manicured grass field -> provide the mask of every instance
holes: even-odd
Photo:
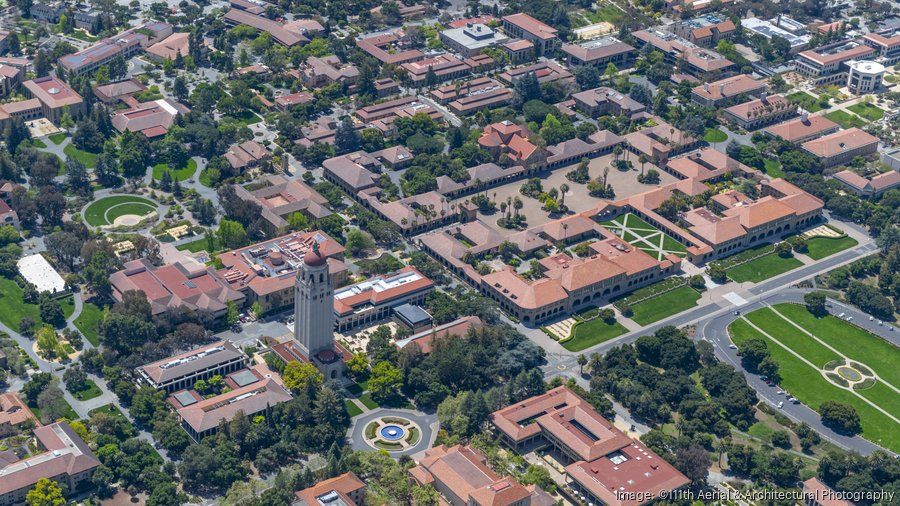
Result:
[[[372,398],[370,393],[365,393],[359,397],[360,402],[365,406],[370,409],[377,409],[380,405]]]
[[[805,92],[800,91],[786,96],[788,100],[799,105],[808,111],[813,113],[822,110],[822,107],[819,105],[817,100],[811,95]]]
[[[156,180],[160,180],[164,171],[169,170],[171,176],[178,179],[178,181],[185,181],[191,178],[196,171],[197,167],[196,161],[190,158],[185,167],[175,170],[170,169],[168,165],[163,163],[155,165],[153,168],[153,178]]]
[[[704,140],[709,143],[717,143],[724,142],[728,138],[726,133],[718,129],[714,128],[707,128],[704,135]]]
[[[52,142],[57,145],[61,144],[68,136],[64,133],[59,133],[48,136],[48,139]]]
[[[258,115],[251,111],[247,110],[242,110],[239,114],[231,115],[226,116],[225,118],[232,120],[236,123],[242,126],[248,126],[257,123],[263,120]]]
[[[134,214],[143,215],[148,214],[156,209],[156,204],[149,200],[139,197],[127,195],[118,195],[103,198],[90,204],[85,211],[85,219],[91,226],[99,226],[112,224],[117,217],[129,214]]]
[[[75,326],[92,345],[96,346],[100,346],[99,330],[99,326],[103,318],[103,309],[94,304],[85,302],[83,305],[82,311],[78,318],[73,322]]]
[[[900,370],[897,366],[900,362],[900,350],[887,341],[861,328],[830,315],[817,319],[802,306],[795,304],[777,304],[775,309],[846,356],[858,361],[895,386],[900,385]]]
[[[814,237],[807,241],[808,249],[807,255],[814,260],[818,260],[827,257],[836,253],[853,247],[857,245],[858,241],[848,236],[840,238]]]
[[[611,326],[598,317],[594,319],[580,324],[575,327],[575,334],[573,338],[560,344],[569,351],[577,352],[614,338],[627,332],[627,329],[618,322],[614,322]]]
[[[875,105],[869,103],[861,102],[848,107],[847,109],[867,120],[872,121],[876,121],[882,119],[884,115],[884,111]]]
[[[214,186],[212,181],[209,176],[207,169],[205,169],[200,172],[198,179],[201,185],[211,188]]]
[[[624,240],[658,260],[662,260],[666,254],[672,253],[684,257],[687,251],[683,245],[652,225],[648,223],[635,214],[629,213],[600,224],[616,234]]]
[[[855,127],[860,128],[864,127],[867,123],[867,121],[855,115],[842,110],[836,110],[825,114],[825,117],[839,124],[842,128],[847,129]]]
[[[859,414],[864,437],[895,451],[900,450],[900,432],[895,430],[895,423],[888,417],[849,392],[834,385],[825,379],[818,371],[801,360],[754,329],[745,321],[739,319],[732,323],[729,330],[732,340],[738,345],[751,338],[761,338],[766,341],[772,357],[779,365],[779,372],[782,378],[778,386],[792,394],[814,410],[825,400],[832,400],[853,406]],[[825,334],[817,332],[805,325],[803,321],[799,319],[794,321],[808,330],[824,341],[831,343]],[[767,322],[778,316],[770,311],[759,319],[752,313],[747,316],[757,321]],[[786,316],[793,320],[796,314],[786,308],[789,304],[774,306]],[[802,350],[791,349],[813,361],[806,355],[813,346],[808,346]],[[873,399],[871,392],[867,397],[887,411],[888,407]],[[808,313],[804,307],[794,304],[795,311]],[[783,335],[777,335],[777,339],[788,345]],[[876,391],[873,396],[879,399],[882,392]],[[822,347],[806,336],[809,342]],[[765,327],[759,326],[768,332],[775,332]],[[880,339],[872,335],[872,339]],[[852,357],[858,356],[847,354]]]
[[[788,322],[778,316],[775,312],[768,308],[764,308],[745,315],[747,319],[754,324],[779,340],[787,346],[796,351],[801,351],[805,358],[820,368],[830,362],[841,358],[838,354],[821,345]]]
[[[65,156],[78,160],[88,168],[93,168],[96,166],[96,162],[98,155],[96,154],[77,149],[74,144],[69,144],[64,149]]]
[[[727,276],[735,282],[758,282],[794,269],[803,265],[801,261],[793,257],[783,258],[773,253],[761,257],[731,268],[726,271]]]
[[[93,380],[87,379],[85,383],[86,387],[85,389],[77,392],[73,392],[73,396],[80,401],[86,401],[98,397],[103,394],[100,389]]]
[[[784,174],[781,163],[776,160],[767,159],[764,162],[765,173],[773,178],[783,178]]]
[[[17,332],[21,331],[20,323],[22,318],[26,316],[30,317],[35,323],[36,328],[41,325],[39,306],[35,304],[29,304],[24,301],[23,291],[13,280],[0,276],[0,322]],[[65,317],[71,316],[74,310],[74,303],[71,295],[59,300]]]
[[[688,286],[684,286],[639,303],[632,306],[633,315],[630,319],[643,326],[649,324],[694,307],[701,296],[701,294]]]
[[[176,249],[180,251],[189,251],[195,253],[202,251],[206,251],[212,253],[208,251],[208,242],[205,237],[201,237],[201,238],[194,241],[189,242],[181,244],[176,246]]]
[[[359,408],[356,404],[349,400],[345,400],[344,403],[347,411],[350,417],[354,417],[359,415],[363,413],[362,409]]]

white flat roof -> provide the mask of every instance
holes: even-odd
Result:
[[[25,280],[35,285],[38,292],[45,292],[56,293],[65,291],[65,283],[63,279],[59,274],[41,254],[35,254],[21,258],[16,264],[20,273]]]

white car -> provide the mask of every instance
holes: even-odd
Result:
[[[782,409],[784,404],[784,402],[782,401],[778,403],[777,407],[780,409]]]
[[[874,319],[874,317],[873,316],[869,316],[869,321],[873,321]]]
[[[847,314],[843,312],[838,315],[839,318],[844,318],[846,315]]]
[[[783,390],[779,390],[775,393],[777,393],[777,395],[783,395],[785,392]]]
[[[730,344],[729,347],[731,349],[737,349],[737,346],[734,344]]]
[[[852,316],[848,316],[846,319],[846,321],[852,321],[853,319],[853,317]]]

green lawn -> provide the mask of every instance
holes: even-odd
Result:
[[[73,392],[73,396],[77,399],[81,401],[85,401],[99,397],[103,393],[93,380],[87,379],[85,383],[86,388],[82,390],[77,392]]]
[[[35,148],[41,149],[45,149],[47,148],[47,144],[40,139],[36,139],[34,138],[27,141],[24,141],[23,144],[28,145]]]
[[[872,121],[876,121],[882,119],[885,111],[870,103],[861,102],[848,107],[847,109],[867,120]]]
[[[359,397],[360,402],[369,409],[377,409],[380,405],[372,399],[371,394],[367,392]]]
[[[726,270],[727,276],[735,282],[752,282],[756,283],[799,267],[803,265],[801,261],[793,257],[783,258],[776,254],[772,253],[731,268]]]
[[[192,158],[189,158],[185,167],[175,170],[170,169],[168,165],[163,163],[155,165],[153,168],[153,178],[156,180],[160,180],[164,171],[169,169],[171,177],[179,179],[177,181],[185,181],[191,178],[196,171],[197,167],[196,161]]]
[[[17,332],[21,332],[20,323],[22,318],[28,316],[35,322],[37,326],[41,325],[39,306],[35,304],[29,304],[24,301],[23,290],[12,280],[4,277],[0,277],[0,322],[11,328]],[[71,295],[67,297],[59,300],[61,306],[67,319],[74,312],[74,303]]]
[[[569,351],[577,352],[614,338],[627,332],[627,329],[618,322],[614,322],[611,326],[599,317],[579,324],[575,327],[575,334],[573,338],[560,344]]]
[[[867,123],[867,121],[855,115],[842,110],[836,110],[825,114],[825,117],[839,124],[842,128],[847,129],[855,127],[860,128],[864,127]]]
[[[850,358],[858,361],[895,386],[900,385],[900,370],[897,366],[900,361],[900,350],[887,341],[852,324],[830,315],[820,318],[816,318],[806,310],[804,306],[793,304],[777,304],[775,309],[820,339]]]
[[[103,198],[92,203],[85,209],[85,219],[87,223],[93,226],[99,226],[111,224],[116,217],[128,214],[137,214],[144,215],[156,209],[156,204],[149,200],[139,197],[128,195],[118,195]]]
[[[786,96],[788,100],[799,105],[808,111],[812,113],[822,110],[822,107],[819,105],[817,100],[811,95],[805,92],[800,91]]]
[[[48,139],[52,142],[57,145],[61,144],[68,136],[67,134],[63,133],[59,133],[48,136]]]
[[[239,114],[231,115],[226,116],[226,118],[232,120],[236,123],[242,126],[248,126],[263,121],[258,115],[251,111],[247,110],[242,110]]]
[[[739,319],[731,324],[729,332],[735,344],[739,345],[748,339],[758,337],[766,341],[773,358],[779,365],[779,371],[782,378],[779,386],[799,399],[808,406],[815,409],[825,400],[832,400],[853,406],[859,415],[864,436],[871,440],[895,451],[900,450],[900,431],[895,430],[895,424],[891,419],[867,404],[848,391],[838,388],[826,380],[819,372],[802,361],[755,330],[746,322]]]
[[[689,286],[684,286],[636,304],[631,307],[633,312],[632,320],[641,325],[644,326],[694,307],[701,296],[701,294]]]
[[[214,184],[209,176],[208,169],[203,169],[199,175],[198,180],[202,185],[210,188],[214,188]]]
[[[657,259],[662,260],[664,250],[683,256],[687,253],[684,246],[664,232],[645,221],[635,214],[629,213],[600,224],[605,227],[626,241]],[[641,240],[646,238],[647,242]]]
[[[81,150],[75,147],[74,144],[69,144],[63,149],[67,157],[76,159],[86,166],[88,168],[94,168],[95,166],[98,155],[96,154]]]
[[[344,400],[345,407],[350,417],[354,417],[359,415],[363,413],[362,409],[357,406],[356,404],[349,400]]]
[[[783,178],[784,174],[781,163],[776,160],[766,159],[764,162],[764,169],[766,174],[773,178]]]
[[[76,327],[93,346],[100,346],[99,330],[99,326],[103,318],[103,309],[96,305],[91,303],[85,302],[81,313],[74,323]]]
[[[799,351],[811,362],[820,368],[830,362],[841,358],[838,354],[822,346],[813,339],[779,316],[769,308],[764,308],[747,314],[746,318],[755,325],[770,335],[774,336],[787,346],[794,350]]]
[[[208,251],[208,242],[205,237],[201,237],[201,238],[193,241],[181,244],[176,246],[176,249],[180,251],[189,251],[195,253],[202,251],[206,251],[210,253],[210,254],[214,253]]]
[[[857,245],[858,241],[848,236],[839,238],[817,237],[812,238],[807,241],[808,249],[807,255],[815,260],[819,260],[836,253],[853,247]]]
[[[77,413],[72,408],[63,398],[59,401],[65,403],[68,408],[66,414],[62,417],[71,421],[76,420],[79,418]],[[28,403],[28,407],[39,420],[41,420],[42,416],[40,408],[38,408],[36,404]]]
[[[726,133],[718,129],[714,128],[707,128],[704,135],[704,140],[709,143],[718,143],[726,141],[728,138]]]

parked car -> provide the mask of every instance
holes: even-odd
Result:
[[[782,409],[784,404],[784,402],[782,401],[778,403],[777,407],[780,409]]]

